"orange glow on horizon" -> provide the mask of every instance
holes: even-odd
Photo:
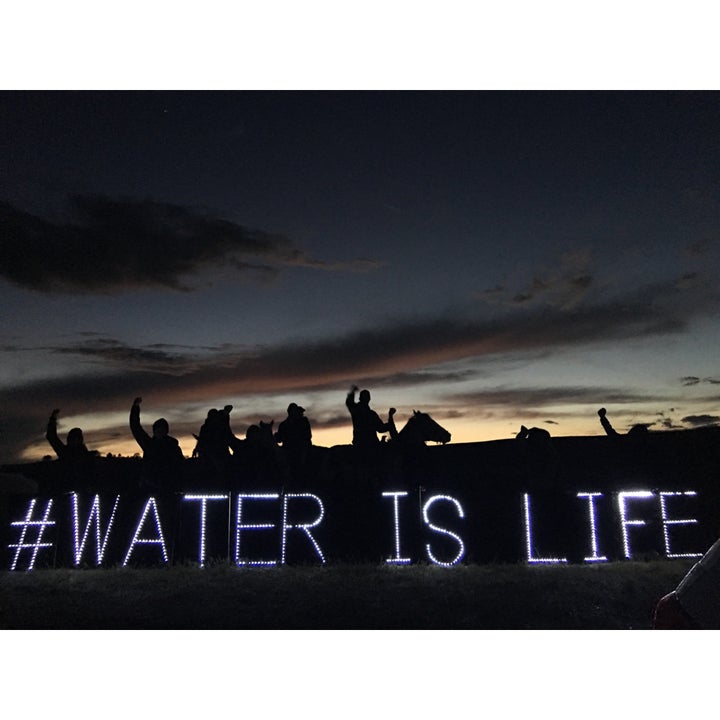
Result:
[[[458,419],[438,420],[452,435],[451,444],[472,443],[511,439],[515,437],[521,425],[544,427],[554,436],[590,436],[604,434],[596,421],[584,417],[555,426],[536,421],[506,418],[500,418],[496,420]],[[86,444],[90,450],[98,451],[102,458],[109,453],[116,456],[131,457],[142,454],[141,449],[132,437],[120,440],[93,442],[93,431],[86,431]],[[347,425],[324,429],[320,428],[313,428],[313,445],[320,447],[332,447],[338,445],[349,445],[352,441],[352,427],[349,422]],[[35,443],[26,449],[22,456],[23,462],[37,462],[48,456],[55,458],[55,453],[45,440]],[[174,435],[178,440],[185,457],[191,457],[196,441],[192,434],[178,434]],[[239,438],[243,439],[244,433],[236,433]],[[403,422],[398,422],[398,428],[402,427]]]

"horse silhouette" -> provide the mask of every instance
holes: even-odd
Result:
[[[391,423],[390,434],[392,440],[397,441],[406,446],[420,446],[429,441],[445,444],[451,440],[451,434],[433,419],[429,414],[419,411],[413,410],[413,414],[408,420],[405,425],[399,432],[395,430],[394,422]]]
[[[534,444],[549,443],[551,437],[550,433],[546,429],[534,427],[528,428],[522,424],[520,432],[516,434],[516,439],[521,440],[526,440]]]

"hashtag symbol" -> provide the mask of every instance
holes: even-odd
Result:
[[[54,521],[48,520],[52,508],[53,500],[48,500],[42,520],[32,520],[36,504],[36,499],[31,499],[28,510],[24,520],[12,522],[10,526],[21,527],[22,531],[20,536],[19,543],[8,545],[9,549],[15,549],[15,555],[11,566],[11,570],[15,571],[21,552],[32,550],[32,555],[27,569],[32,570],[34,566],[39,550],[48,547],[52,547],[53,543],[42,542],[43,537],[46,527],[55,525]],[[29,527],[33,529],[37,528],[36,542],[26,542],[27,535]]]

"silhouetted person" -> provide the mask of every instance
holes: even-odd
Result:
[[[607,435],[611,437],[617,438],[621,436],[613,427],[607,417],[605,408],[599,408],[598,413],[601,424]],[[630,428],[627,434],[628,437],[640,437],[645,435],[649,432],[647,424],[637,424]]]
[[[242,478],[263,487],[274,488],[279,484],[279,471],[276,454],[278,450],[273,433],[274,421],[267,423],[260,420],[259,424],[250,425],[247,429],[245,437],[237,453],[241,461]]]
[[[282,453],[286,463],[291,482],[298,482],[302,477],[309,458],[309,454],[312,446],[312,434],[309,419],[304,415],[305,409],[293,402],[287,407],[287,418],[281,422],[275,435],[275,441],[282,445]]]
[[[393,417],[395,413],[395,408],[390,409],[388,422],[384,423],[375,411],[370,408],[370,392],[362,389],[357,402],[354,395],[358,390],[357,386],[353,386],[346,398],[346,406],[351,414],[353,429],[353,437],[352,441],[354,462],[359,474],[358,480],[362,483],[379,481],[379,471],[387,469],[383,464],[385,446],[377,437],[378,433],[390,432],[394,427]]]
[[[355,447],[363,450],[376,448],[379,444],[377,434],[389,432],[391,428],[391,422],[383,423],[378,415],[369,405],[371,397],[369,391],[365,389],[360,392],[358,401],[355,400],[355,394],[358,390],[357,386],[353,386],[346,398],[346,405],[351,415],[353,427],[353,438],[352,443]],[[389,418],[393,417],[396,409],[390,408]]]
[[[221,477],[225,475],[229,468],[230,454],[231,449],[235,451],[240,441],[234,434],[230,427],[230,413],[232,409],[232,405],[227,405],[221,410],[213,409],[209,411],[205,421],[196,437],[197,443],[192,455],[199,457],[202,462],[208,466],[215,475]]]
[[[143,480],[148,489],[152,491],[167,491],[174,490],[179,484],[183,459],[183,455],[177,440],[169,435],[169,424],[163,417],[153,422],[151,437],[142,427],[140,421],[140,404],[143,399],[139,397],[134,400],[130,413],[130,428],[135,439],[143,451]]]
[[[91,481],[91,460],[92,456],[85,444],[82,430],[77,427],[71,429],[67,435],[65,444],[57,435],[57,419],[60,409],[54,409],[49,418],[46,431],[46,438],[61,462],[62,472],[61,484],[65,490],[81,490],[88,489],[88,485]]]
[[[77,427],[71,429],[68,433],[66,439],[66,444],[58,437],[57,430],[57,420],[60,410],[54,408],[48,421],[46,433],[46,438],[56,453],[59,459],[68,460],[82,459],[89,456],[89,452],[84,443],[84,438],[82,430]]]

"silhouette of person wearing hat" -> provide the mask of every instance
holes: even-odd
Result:
[[[303,477],[312,445],[312,434],[309,419],[304,415],[305,409],[294,402],[287,407],[287,418],[281,422],[275,435],[275,441],[281,445],[290,478],[293,482],[297,482]]]

